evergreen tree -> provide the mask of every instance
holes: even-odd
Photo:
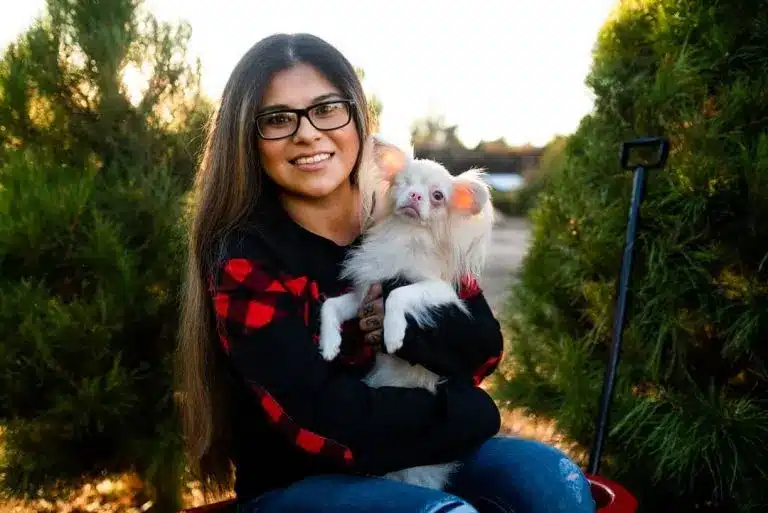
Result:
[[[595,108],[568,139],[562,169],[553,175],[533,212],[532,245],[510,299],[508,310],[508,355],[495,392],[501,400],[556,419],[563,432],[588,447],[592,442],[604,367],[610,345],[617,279],[626,226],[632,176],[618,166],[620,142],[640,136],[666,135],[672,144],[667,169],[651,172],[641,214],[627,325],[603,471],[628,485],[640,498],[642,512],[764,512],[768,506],[768,378],[768,108],[768,2],[764,0],[624,0],[600,32],[587,82],[596,96]]]
[[[191,29],[159,23],[135,0],[48,0],[46,12],[31,28],[7,48],[0,62],[0,340],[0,420],[2,443],[0,475],[4,492],[15,494],[51,493],[106,472],[137,471],[150,486],[157,512],[178,510],[182,467],[180,439],[171,393],[170,357],[175,345],[180,269],[183,258],[183,201],[210,106],[200,93],[198,70],[188,64],[185,50]],[[147,81],[143,91],[130,90],[124,77],[131,69],[144,71]]]

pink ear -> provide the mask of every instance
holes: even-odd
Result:
[[[450,208],[464,215],[475,215],[481,212],[489,199],[489,193],[487,187],[481,182],[473,179],[463,178],[459,176],[453,179],[453,188],[450,200]]]
[[[384,173],[386,179],[391,180],[394,176],[405,168],[408,160],[407,155],[402,150],[395,146],[376,138],[374,140],[374,157],[377,164]]]

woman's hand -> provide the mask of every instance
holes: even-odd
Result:
[[[369,289],[358,314],[360,328],[364,335],[364,342],[378,349],[381,345],[382,339],[382,330],[384,315],[384,301],[382,295],[382,288],[380,284],[374,284]]]

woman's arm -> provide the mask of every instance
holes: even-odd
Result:
[[[475,384],[479,384],[497,368],[503,353],[503,338],[500,326],[476,281],[472,279],[467,279],[462,282],[458,292],[470,312],[470,317],[454,306],[447,306],[440,309],[435,327],[421,329],[410,319],[403,345],[395,354],[412,363],[418,363],[443,376],[455,376],[470,377]],[[382,303],[373,305],[368,311],[368,316],[361,319],[361,328],[370,330],[381,322],[369,320],[383,312],[383,302],[391,291],[402,283],[385,283],[383,287],[383,298],[372,298]],[[375,339],[381,334],[373,334]]]
[[[330,458],[351,471],[378,474],[412,466],[448,461],[458,458],[498,432],[500,420],[496,405],[488,395],[465,380],[450,380],[440,387],[435,395],[425,390],[388,387],[374,389],[323,360],[297,306],[297,283],[286,281],[273,267],[247,252],[228,256],[220,267],[212,286],[220,342],[237,370],[259,398],[265,414],[273,426],[300,449],[317,456]]]

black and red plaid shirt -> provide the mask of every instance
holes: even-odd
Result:
[[[459,290],[473,315],[471,319],[457,310],[445,309],[436,329],[409,328],[399,356],[450,377],[435,396],[425,390],[388,387],[373,390],[360,380],[373,364],[374,350],[363,341],[355,322],[346,324],[340,359],[329,363],[321,358],[317,346],[321,300],[349,291],[348,284],[336,278],[347,249],[303,229],[279,209],[232,233],[223,244],[209,281],[221,351],[228,357],[234,380],[233,458],[236,469],[236,494],[245,499],[319,473],[352,473],[381,474],[402,468],[457,459],[496,433],[499,426],[499,414],[491,399],[476,386],[495,369],[502,354],[501,330],[475,280],[467,280]]]

